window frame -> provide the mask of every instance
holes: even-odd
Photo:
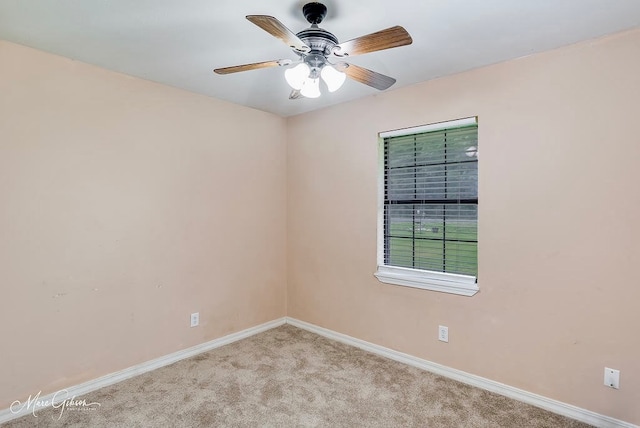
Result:
[[[461,119],[390,131],[380,132],[378,136],[378,195],[377,218],[377,269],[374,274],[377,279],[384,283],[467,296],[474,296],[479,290],[476,276],[457,274],[394,266],[385,264],[384,247],[385,240],[384,231],[385,163],[384,138],[429,132],[433,132],[445,129],[459,128],[479,124],[476,116]]]

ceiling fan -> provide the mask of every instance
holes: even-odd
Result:
[[[332,33],[319,27],[327,12],[327,7],[317,1],[303,5],[303,14],[311,26],[295,34],[274,17],[266,15],[246,15],[248,20],[288,45],[298,57],[298,60],[283,59],[219,68],[213,71],[220,75],[264,68],[294,65],[285,71],[285,77],[292,89],[289,99],[320,97],[320,78],[324,81],[329,91],[333,92],[340,88],[347,77],[379,90],[385,90],[397,81],[393,78],[359,66],[342,61],[330,62],[330,58],[344,58],[411,44],[413,39],[403,27],[395,26],[341,43]]]

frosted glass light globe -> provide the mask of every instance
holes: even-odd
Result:
[[[304,82],[300,91],[303,96],[309,98],[316,98],[321,95],[319,85],[319,78],[311,79],[313,78],[307,78]]]
[[[328,64],[322,68],[321,75],[322,78],[327,85],[330,92],[334,92],[340,88],[343,84],[346,78],[346,74],[342,72],[338,71],[332,66]]]
[[[294,67],[287,69],[284,74],[287,82],[293,89],[297,90],[301,90],[303,86],[305,81],[308,77],[310,73],[310,69],[308,65],[304,63],[302,63]]]

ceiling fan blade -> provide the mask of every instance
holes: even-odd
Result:
[[[349,78],[379,90],[385,90],[392,86],[396,81],[396,79],[359,66],[343,62],[333,65],[336,69],[345,73]]]
[[[222,75],[246,71],[264,68],[279,66],[285,66],[291,64],[292,61],[287,59],[282,59],[280,60],[276,60],[233,66],[214,69],[214,72]]]
[[[247,19],[273,36],[281,40],[291,48],[299,52],[309,52],[311,49],[283,24],[274,17],[266,15],[249,15],[245,17]]]
[[[352,56],[408,45],[412,43],[412,38],[404,28],[400,26],[396,26],[350,40],[337,45],[334,49],[333,54],[340,57]]]

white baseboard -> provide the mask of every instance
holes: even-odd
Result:
[[[154,359],[117,372],[112,373],[86,382],[75,386],[64,388],[68,393],[68,397],[76,396],[77,397],[99,389],[165,366],[196,355],[246,338],[265,331],[285,324],[286,320],[284,317],[256,326],[201,344]],[[4,423],[31,413],[33,409],[25,408],[14,412],[11,408],[0,411],[0,424]],[[42,402],[48,401],[52,402],[56,392],[37,398]],[[16,397],[22,400],[25,397]]]
[[[346,344],[403,363],[486,390],[550,411],[554,413],[602,428],[639,428],[636,425],[590,411],[536,394],[442,365],[352,337],[290,317],[286,317],[286,323],[291,325]]]
[[[600,414],[510,386],[406,354],[289,317],[285,317],[269,322],[198,345],[77,385],[65,388],[69,397],[74,396],[78,397],[85,394],[196,355],[254,335],[287,323],[291,325],[399,362],[403,363],[523,402],[542,408],[546,410],[602,428],[640,428],[633,424]],[[0,410],[0,424],[31,413],[31,409],[26,408],[14,413],[10,409]],[[38,398],[42,401],[53,401],[55,392]]]

